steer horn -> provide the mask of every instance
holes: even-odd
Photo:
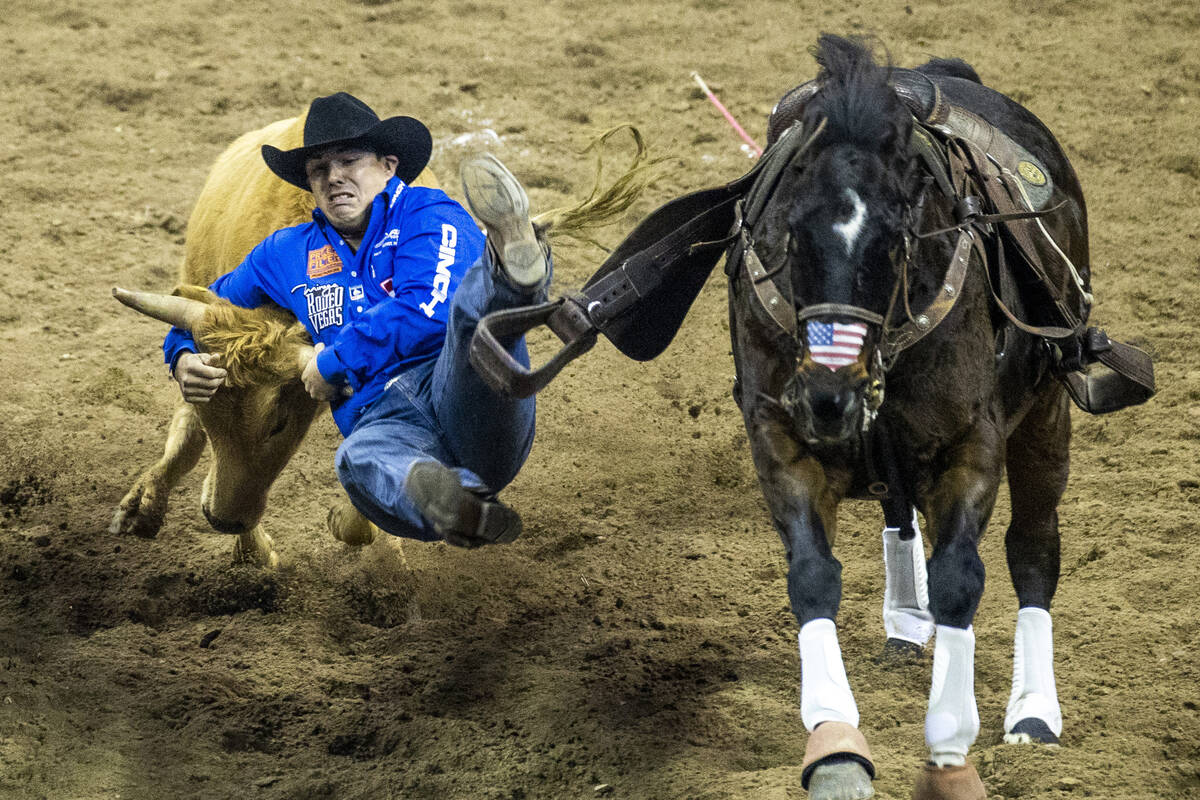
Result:
[[[111,291],[115,298],[130,308],[179,328],[191,331],[202,320],[207,304],[200,301],[176,296],[126,290],[115,286]]]

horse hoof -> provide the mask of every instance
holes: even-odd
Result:
[[[1004,736],[1004,743],[1009,744],[1040,744],[1052,746],[1056,746],[1060,744],[1058,736],[1054,734],[1043,720],[1035,717],[1028,717],[1021,720],[1008,732]]]
[[[925,656],[924,648],[917,643],[892,637],[886,640],[882,653],[876,659],[876,664],[891,665],[915,664],[922,662]]]
[[[809,735],[803,764],[802,783],[814,800],[861,800],[873,796],[874,792],[871,782],[875,773],[869,747],[861,732],[854,726],[844,722],[828,721],[818,724]]]
[[[913,793],[913,800],[987,800],[986,790],[973,765],[968,762],[960,766],[939,767],[928,762],[918,776]]]
[[[856,761],[836,761],[815,767],[809,779],[808,788],[809,795],[812,800],[864,800],[874,795],[872,780],[862,765]]]

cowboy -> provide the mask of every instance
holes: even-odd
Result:
[[[345,438],[336,455],[337,475],[357,509],[384,531],[400,536],[470,547],[516,539],[521,529],[520,517],[495,495],[516,476],[533,443],[535,399],[515,399],[491,390],[468,362],[468,347],[479,319],[492,311],[545,301],[551,270],[549,250],[530,224],[528,198],[520,183],[496,158],[486,155],[465,161],[459,173],[470,210],[486,229],[486,239],[465,209],[440,190],[408,185],[428,163],[432,146],[431,134],[420,121],[402,115],[381,120],[365,103],[344,92],[313,100],[304,125],[303,146],[287,151],[264,144],[261,155],[279,178],[312,193],[316,205],[312,221],[275,232],[254,248],[237,268],[217,279],[209,289],[244,308],[272,302],[292,311],[308,330],[317,351],[302,371],[303,386],[314,399],[329,402],[335,423]],[[189,333],[173,327],[164,341],[164,356],[187,402],[205,402],[221,387],[226,374],[215,354],[200,352]],[[515,359],[529,366],[523,338],[506,343]]]

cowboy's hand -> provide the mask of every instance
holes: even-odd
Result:
[[[226,370],[221,367],[221,355],[216,353],[201,353],[185,352],[177,359],[173,373],[173,377],[179,385],[184,400],[189,403],[206,403],[224,382],[227,376]]]
[[[328,402],[353,393],[352,387],[347,386],[341,387],[335,386],[324,379],[317,366],[317,356],[325,347],[324,343],[315,344],[313,355],[304,368],[301,377],[305,389],[314,400]]]

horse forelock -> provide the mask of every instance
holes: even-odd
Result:
[[[911,117],[889,84],[889,67],[881,67],[863,42],[823,35],[815,52],[821,70],[817,79],[820,87],[804,111],[803,123],[806,137],[817,132],[808,151],[795,164],[798,173],[788,192],[787,227],[802,253],[791,272],[797,297],[809,302],[842,302],[874,306],[886,301],[892,283],[891,254],[903,240],[911,157],[909,146]]]
[[[819,119],[825,119],[825,126],[818,143],[823,147],[849,144],[876,153],[888,164],[897,165],[906,161],[908,134],[912,120],[889,82],[891,66],[879,64],[870,50],[862,40],[847,39],[826,34],[821,37],[814,54],[820,68],[817,81],[821,88],[806,108],[804,114],[806,125],[814,129]]]
[[[793,150],[782,180],[774,186],[761,223],[755,231],[755,249],[766,268],[781,271],[787,261],[795,301],[803,306],[824,302],[848,303],[882,313],[896,279],[895,260],[903,245],[913,187],[912,170],[917,161],[909,150],[912,117],[892,88],[890,66],[881,66],[864,42],[825,34],[813,52],[820,67],[817,90],[810,95],[799,119],[799,130],[783,146]]]

